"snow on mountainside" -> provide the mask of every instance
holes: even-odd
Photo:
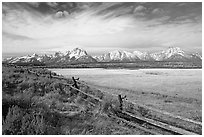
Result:
[[[16,57],[8,58],[3,62],[12,63],[44,63],[49,64],[60,63],[64,64],[75,63],[79,63],[100,62],[132,62],[140,60],[145,61],[202,61],[202,56],[197,53],[187,53],[177,47],[171,47],[166,50],[161,51],[153,53],[151,53],[136,51],[131,52],[123,51],[116,50],[100,56],[97,56],[93,57],[87,54],[88,53],[84,50],[79,48],[76,48],[70,51],[66,51],[65,53],[59,52],[54,53],[56,54],[50,55],[38,55],[36,54],[19,57]]]
[[[112,52],[106,53],[108,54],[102,54],[104,55],[94,57],[97,61],[102,62],[120,61],[135,61],[139,59],[139,60],[146,61],[194,61],[199,61],[202,59],[200,55],[198,54],[194,54],[186,53],[178,47],[171,47],[166,50],[161,51],[154,53],[148,54],[150,53],[145,52],[135,51],[133,53],[124,51],[117,51],[117,50]]]
[[[202,56],[198,53],[195,53],[191,54],[191,55],[196,57],[200,59],[202,59]]]
[[[78,48],[76,48],[74,49],[68,53],[69,57],[71,58],[75,57],[73,58],[78,59],[83,56],[87,56],[88,55],[86,51]]]
[[[140,59],[132,53],[125,51],[120,51],[116,50],[111,52],[110,52],[106,54],[104,54],[100,56],[97,57],[97,55],[95,58],[97,61],[102,62],[119,61],[134,61]]]
[[[76,48],[71,51],[67,51],[64,53],[60,52],[56,52],[52,55],[38,55],[34,53],[34,54],[30,56],[30,55],[19,57],[13,58],[9,58],[5,60],[5,62],[12,63],[64,63],[77,62],[96,62],[96,60],[94,58],[87,54],[88,53],[84,50],[79,48]]]
[[[26,63],[30,62],[35,63],[41,62],[42,59],[40,55],[39,57],[38,55],[34,53],[34,54],[30,56],[30,55],[19,57],[14,58],[10,58],[8,59],[9,63]]]
[[[187,53],[182,50],[178,47],[170,47],[169,49],[161,51],[162,52],[158,52],[150,54],[150,56],[156,60],[157,61],[201,61],[202,59],[202,58],[197,52],[196,54],[192,53]]]
[[[153,60],[153,58],[146,52],[134,51],[133,54],[139,58],[141,60]]]
[[[154,53],[150,54],[151,57],[157,61],[161,61],[169,58],[177,54],[177,55],[184,56],[185,52],[184,54],[184,51],[177,47],[173,48],[175,47],[170,47],[169,49],[161,51],[161,52]]]

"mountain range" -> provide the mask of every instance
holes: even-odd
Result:
[[[56,52],[52,55],[38,55],[36,54],[18,57],[13,57],[3,60],[3,62],[8,63],[37,63],[54,64],[58,64],[62,63],[63,64],[80,63],[84,63],[105,62],[126,62],[147,61],[188,61],[192,62],[197,61],[202,61],[202,56],[197,53],[189,53],[185,52],[181,49],[178,47],[171,47],[165,50],[152,53],[136,51],[130,52],[125,51],[117,50],[98,56],[92,56],[88,54],[85,50],[78,48],[76,48],[70,51],[66,51],[65,53],[60,52]]]

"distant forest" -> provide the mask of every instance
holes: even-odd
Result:
[[[151,68],[171,68],[175,69],[178,68],[185,69],[189,69],[202,68],[202,63],[201,61],[193,62],[185,61],[187,62],[180,62],[174,61],[170,62],[166,61],[140,61],[136,62],[124,62],[126,63],[120,62],[109,62],[91,63],[74,63],[68,64],[58,63],[52,64],[34,63],[16,63],[12,65],[28,66],[32,66],[50,68],[105,68],[109,69],[110,68],[125,68],[134,69]],[[5,64],[4,62],[3,64]]]

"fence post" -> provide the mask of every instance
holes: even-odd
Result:
[[[79,80],[79,78],[75,79],[73,76],[72,78],[74,82],[75,83],[71,86],[73,86],[78,89],[79,89],[78,84],[77,86],[77,81],[75,80]]]
[[[50,70],[49,76],[50,74],[50,80],[52,77],[52,72]]]
[[[120,111],[124,110],[123,109],[123,101],[126,97],[126,94],[123,98],[119,93],[118,98],[120,104],[119,107]]]

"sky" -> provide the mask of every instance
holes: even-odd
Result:
[[[72,2],[63,2],[59,3],[53,2],[30,2],[26,3],[2,2],[2,53],[3,57],[15,56],[35,53],[42,54],[50,54],[56,51],[63,51],[71,50],[77,47],[86,50],[91,55],[98,55],[115,50],[121,50],[132,51],[137,50],[150,52],[167,49],[169,47],[179,47],[185,51],[189,51],[202,52],[202,2],[169,2],[160,3],[162,2],[109,2],[80,2],[76,3]]]

